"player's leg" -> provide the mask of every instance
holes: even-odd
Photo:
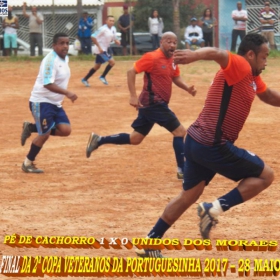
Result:
[[[57,108],[57,111],[55,117],[54,116],[55,125],[51,130],[51,131],[50,135],[54,136],[65,137],[69,136],[71,133],[71,129],[70,122],[67,115],[62,106],[61,108]]]
[[[105,85],[108,85],[108,83],[106,79],[106,76],[115,64],[115,60],[113,58],[109,53],[106,52],[102,54],[102,59],[103,57],[104,62],[107,61],[108,61],[108,63],[105,69],[102,74],[99,78]]]
[[[173,134],[173,147],[177,164],[177,179],[183,179],[184,157],[184,146],[183,142],[186,131],[184,127],[180,123],[178,119],[174,113],[170,110],[167,104],[157,104],[154,106],[152,106],[150,110],[147,110],[146,115],[147,119],[158,124],[166,129]]]
[[[100,67],[102,62],[100,62],[100,58],[99,55],[96,55],[95,63],[93,68],[90,69],[87,75],[83,78],[82,78],[81,82],[87,87],[89,87],[90,86],[88,82],[88,80]]]
[[[34,164],[36,157],[39,153],[44,144],[48,139],[50,135],[52,130],[55,126],[55,115],[56,117],[58,107],[52,104],[46,103],[37,103],[31,102],[30,105],[32,112],[36,125],[38,133],[37,137],[33,139],[30,149],[27,155],[25,160],[22,165],[22,170],[27,173],[42,173],[44,170],[37,169]]]
[[[140,144],[153,127],[154,123],[149,122],[142,113],[147,109],[139,109],[138,111],[138,115],[137,117],[131,125],[134,130],[131,134],[123,133],[116,134],[107,136],[100,136],[92,132],[90,135],[87,146],[86,151],[86,157],[90,157],[91,153],[99,147],[105,144],[128,145],[136,145]]]
[[[161,216],[154,226],[148,234],[148,238],[162,238],[165,233],[180,217],[191,205],[195,203],[202,193],[206,185],[211,181],[215,174],[215,172],[204,167],[197,163],[193,159],[193,151],[196,150],[196,143],[193,142],[191,138],[187,137],[185,142],[186,162],[184,170],[184,176],[183,189],[179,195],[174,199],[169,202]],[[139,256],[146,257],[152,257],[156,255],[156,257],[161,257],[160,251],[146,250],[136,250],[136,252]]]
[[[200,226],[201,232],[203,238],[209,238],[209,234],[212,226],[209,221],[209,218],[217,218],[220,214],[239,204],[243,203],[255,196],[268,187],[273,181],[274,177],[272,169],[268,166],[256,155],[243,149],[236,147],[230,142],[220,146],[216,153],[215,160],[211,164],[212,168],[218,173],[226,177],[235,181],[240,181],[237,187],[210,203],[203,202],[198,205],[198,213],[201,218],[201,222]],[[201,162],[205,161],[205,165],[208,160],[205,155]],[[213,152],[216,148],[212,148]],[[202,223],[203,219],[205,223]]]

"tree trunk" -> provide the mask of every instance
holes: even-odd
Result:
[[[179,42],[180,40],[180,17],[179,8],[180,0],[172,0],[173,4],[173,31],[177,36]]]

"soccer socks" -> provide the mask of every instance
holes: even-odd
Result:
[[[175,154],[177,165],[183,172],[184,168],[184,148],[183,137],[174,137],[173,140],[173,146]]]
[[[130,135],[126,133],[121,133],[119,134],[107,136],[101,136],[100,140],[98,142],[98,146],[100,146],[104,144],[116,144],[121,145],[126,144],[130,144]]]
[[[36,125],[37,124],[30,123],[29,126],[29,131],[32,133],[38,132]]]
[[[42,147],[39,147],[32,143],[31,146],[30,150],[27,156],[27,159],[31,160],[29,161],[34,161],[39,152],[40,152],[41,148]]]
[[[219,198],[218,199],[218,200],[223,211],[227,211],[228,210],[232,207],[242,203],[244,202],[242,197],[238,189],[236,188],[235,188],[229,192],[225,195]]]
[[[166,231],[170,228],[170,224],[169,226],[163,219],[159,218],[159,219],[151,231],[149,232],[148,237],[151,238],[162,238],[162,237]]]
[[[105,77],[111,69],[113,66],[112,66],[108,64],[105,69],[102,75],[100,76],[103,77],[105,78]]]
[[[84,81],[85,79],[86,81],[97,71],[93,68],[91,68],[87,75],[84,77]]]

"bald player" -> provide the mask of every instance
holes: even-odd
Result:
[[[138,110],[138,115],[132,124],[133,132],[130,134],[126,133],[122,133],[114,135],[104,136],[100,136],[91,132],[86,150],[86,156],[90,157],[91,153],[103,144],[111,144],[124,145],[122,144],[136,145],[140,144],[147,135],[148,135],[155,123],[163,127],[173,134],[173,146],[175,153],[177,164],[177,178],[182,180],[184,162],[183,139],[187,131],[179,121],[174,113],[170,110],[168,105],[171,97],[172,83],[176,85],[189,93],[193,96],[197,93],[194,86],[189,86],[181,79],[179,67],[173,63],[173,55],[177,45],[177,36],[171,32],[164,33],[160,42],[160,48],[154,51],[144,54],[139,60],[135,62],[132,68],[127,73],[127,79],[130,96],[129,104]],[[135,82],[137,74],[144,72],[144,81],[142,90],[139,96],[136,92]]]

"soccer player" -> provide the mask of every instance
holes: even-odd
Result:
[[[70,122],[62,106],[62,103],[65,96],[73,102],[77,99],[77,95],[67,89],[70,76],[70,69],[68,65],[69,58],[67,57],[69,46],[69,38],[67,34],[63,33],[56,33],[53,38],[53,50],[42,60],[37,78],[31,94],[29,106],[35,121],[35,124],[28,122],[24,122],[21,138],[22,147],[25,144],[26,140],[33,132],[37,132],[38,136],[33,139],[30,149],[22,165],[22,170],[27,173],[43,173],[43,170],[36,168],[34,164],[35,158],[39,153],[44,144],[48,139],[50,135],[57,136],[69,136],[71,132]]]
[[[96,54],[95,65],[81,81],[85,86],[89,87],[88,79],[101,67],[101,64],[108,62],[108,64],[102,74],[99,78],[103,83],[103,84],[108,85],[106,78],[106,76],[115,64],[115,61],[112,56],[109,52],[109,48],[112,41],[115,41],[116,45],[121,45],[116,35],[116,29],[114,26],[114,17],[110,15],[107,18],[106,24],[99,28],[96,32],[92,34],[92,40],[95,45],[94,48],[94,53]]]
[[[223,195],[211,203],[201,202],[198,206],[198,213],[200,220],[200,231],[203,239],[209,239],[210,230],[218,221],[218,216],[229,209],[254,197],[271,185],[274,179],[273,170],[256,155],[244,149],[237,147],[234,143],[248,116],[255,94],[261,101],[274,106],[280,106],[280,93],[267,87],[260,76],[261,72],[265,69],[269,53],[268,42],[261,34],[250,34],[245,36],[240,45],[237,54],[233,54],[227,51],[216,48],[206,47],[196,51],[184,50],[178,50],[174,55],[174,63],[179,64],[186,64],[201,60],[212,60],[219,64],[221,68],[217,73],[210,88],[202,111],[195,122],[188,129],[185,144],[185,155],[186,161],[184,171],[183,189],[180,194],[167,205],[163,213],[147,236],[151,238],[161,238],[164,234],[191,205],[195,203],[206,187],[217,173],[239,183],[234,189]],[[153,256],[162,257],[160,250],[144,250],[136,252],[142,257]]]
[[[132,124],[134,130],[131,134],[123,133],[115,135],[101,137],[94,133],[91,133],[86,150],[86,156],[90,157],[91,153],[103,144],[125,144],[136,145],[140,144],[149,133],[155,123],[159,124],[173,134],[173,145],[178,166],[177,175],[178,179],[182,179],[184,162],[183,141],[186,131],[173,112],[169,109],[168,104],[171,96],[172,82],[176,85],[194,96],[196,94],[196,90],[193,85],[189,86],[183,81],[180,75],[179,67],[174,64],[173,59],[173,55],[177,45],[177,38],[175,34],[171,32],[165,32],[162,37],[160,48],[152,52],[147,53],[134,64],[133,68],[128,71],[127,75],[130,94],[130,105],[138,109],[138,116]],[[139,98],[136,92],[135,83],[137,74],[145,71],[143,88]]]

